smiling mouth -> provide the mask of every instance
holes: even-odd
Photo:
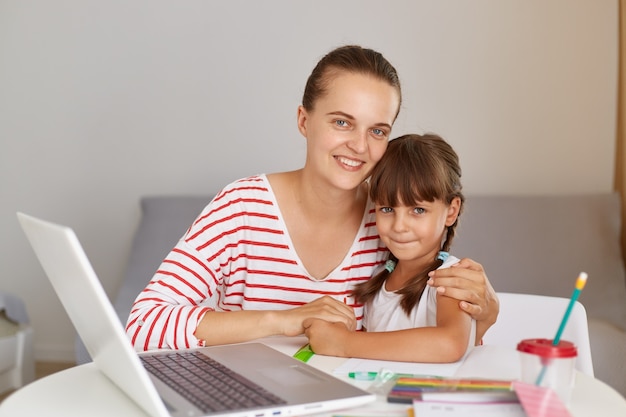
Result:
[[[340,163],[349,167],[353,168],[357,168],[365,164],[363,163],[365,162],[346,158],[344,157],[335,157]]]
[[[394,244],[400,246],[404,246],[412,244],[416,242],[414,239],[408,240],[406,241],[402,240],[390,239],[390,244]]]

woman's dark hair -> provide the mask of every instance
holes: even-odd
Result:
[[[386,82],[397,90],[399,97],[399,103],[396,118],[399,111],[402,98],[399,77],[394,67],[379,52],[356,45],[346,45],[335,49],[324,56],[317,64],[307,80],[302,100],[303,107],[309,111],[313,110],[316,100],[326,93],[328,85],[335,75],[342,71],[368,75]]]
[[[439,199],[449,205],[454,198],[460,198],[460,216],[465,198],[462,193],[461,172],[458,155],[448,143],[438,135],[432,134],[419,135],[410,133],[390,141],[386,152],[371,173],[369,194],[373,202],[380,205],[393,207],[401,205],[412,206],[424,201],[432,202]],[[429,272],[438,268],[444,261],[435,258],[431,265],[411,278],[406,286],[396,292],[403,295],[400,305],[407,314],[417,305],[424,290]],[[356,286],[352,293],[360,303],[367,303],[379,292],[390,272],[385,269],[367,281]],[[458,217],[454,224],[448,226],[441,251],[449,251],[458,221]],[[397,262],[396,258],[390,253],[390,260]]]

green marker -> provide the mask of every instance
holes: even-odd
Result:
[[[349,372],[348,374],[349,378],[357,380],[362,380],[369,381],[373,380],[377,377],[378,373],[376,372]]]

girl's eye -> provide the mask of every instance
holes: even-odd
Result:
[[[380,210],[382,213],[389,213],[393,212],[393,208],[389,207],[381,207]]]
[[[418,214],[423,214],[427,211],[423,208],[419,207],[415,207],[414,210],[415,213]]]

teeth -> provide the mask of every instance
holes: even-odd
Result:
[[[359,161],[356,161],[349,159],[340,157],[338,158],[341,163],[352,167],[356,167],[363,164]]]

